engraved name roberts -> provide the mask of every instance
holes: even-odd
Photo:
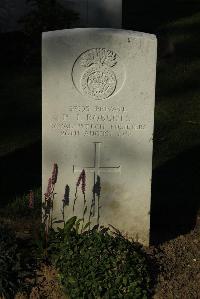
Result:
[[[63,113],[58,116],[54,116],[50,125],[51,129],[55,130],[62,136],[69,136],[73,137],[81,136],[106,137],[113,136],[118,137],[131,136],[137,131],[141,131],[147,128],[146,124],[142,123],[136,123],[130,119],[127,109],[123,106],[103,106],[95,105],[97,106],[81,105],[74,105],[66,107],[66,113]]]
[[[98,121],[119,122],[128,121],[128,115],[126,114],[86,114],[85,116],[78,114],[77,115],[77,120],[88,121],[95,121],[100,122]],[[63,114],[64,118],[63,120],[67,120],[68,116],[69,115],[64,115]]]

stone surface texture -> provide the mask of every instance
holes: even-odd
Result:
[[[69,205],[65,207],[66,218],[73,216],[73,200],[77,196],[74,212],[79,218],[83,218],[83,210],[86,206],[85,223],[89,220],[94,224],[106,225],[111,224],[129,237],[148,245],[149,241],[152,159],[155,91],[157,42],[155,35],[137,32],[113,29],[89,29],[72,29],[43,33],[42,60],[43,65],[42,86],[43,100],[42,109],[43,175],[43,195],[46,191],[48,180],[52,172],[53,163],[58,163],[58,180],[55,187],[54,214],[57,219],[62,219],[62,202],[66,183],[70,188]],[[76,189],[76,183],[83,168],[86,173],[85,205],[81,185]]]

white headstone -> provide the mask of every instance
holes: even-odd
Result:
[[[111,28],[122,28],[122,0],[59,0],[60,2],[79,14],[79,20],[73,25],[76,27],[88,27]]]
[[[66,183],[70,188],[70,203],[65,209],[66,218],[73,217],[73,207],[74,198],[78,195],[75,206],[74,214],[82,219],[84,206],[88,205],[84,221],[91,220],[93,225],[99,221],[100,225],[106,225],[110,224],[132,237],[145,244],[149,242],[152,159],[153,136],[157,41],[154,35],[144,33],[113,29],[72,29],[43,33],[43,133],[43,193],[46,192],[48,179],[51,175],[53,163],[58,163],[58,179],[55,187],[54,212],[57,219],[61,219],[62,202]],[[83,168],[86,173],[86,205],[79,185],[77,195],[75,195],[77,180]],[[99,182],[101,186],[99,202],[97,189],[93,198],[94,184],[98,187]],[[90,209],[95,200],[95,211]]]

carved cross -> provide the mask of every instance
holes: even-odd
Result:
[[[82,167],[77,167],[73,165],[73,171],[74,173],[78,172],[80,173],[83,169],[88,173],[93,173],[94,175],[94,184],[98,175],[99,177],[101,173],[120,173],[121,171],[121,166],[101,166],[101,142],[94,142],[94,160],[93,165],[88,167],[84,166]]]

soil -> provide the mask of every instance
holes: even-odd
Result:
[[[31,293],[28,297],[26,294],[20,294],[20,293],[15,296],[15,299],[39,299],[43,298],[56,299],[68,299],[68,298],[64,293],[58,281],[58,274],[56,270],[52,267],[42,264],[40,270],[38,271],[37,286],[33,288],[32,289]]]
[[[157,283],[155,287],[155,293],[152,299],[173,299],[177,298],[184,299],[196,299],[200,298],[200,225],[197,225],[195,229],[186,235],[182,235],[173,240],[164,243],[157,248],[153,248],[156,259],[160,266],[160,272],[157,278]]]
[[[160,245],[152,246],[145,251],[154,258],[156,262],[158,271],[156,273],[157,280],[154,286],[154,293],[151,299],[174,299],[178,298],[183,299],[196,299],[200,298],[200,218],[199,216],[196,226],[189,234],[181,235],[174,239],[163,243]],[[42,264],[38,271],[37,280],[37,285],[33,288],[31,293],[29,296],[21,294],[16,294],[15,299],[38,299],[42,298],[59,299],[69,299],[64,293],[58,279],[59,274],[53,267]],[[27,238],[28,232],[31,226],[24,221],[15,225],[16,232],[19,238]],[[15,224],[11,220],[9,224]]]

